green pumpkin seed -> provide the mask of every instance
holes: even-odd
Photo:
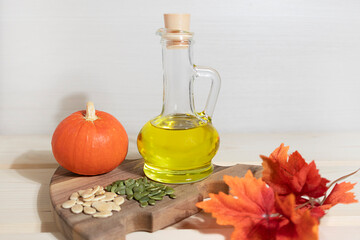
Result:
[[[169,195],[169,194],[173,194],[174,193],[174,189],[170,187],[166,187],[165,193]]]
[[[129,186],[135,183],[135,180],[133,179],[128,179],[124,181],[125,185],[128,186]]]
[[[134,194],[136,192],[141,192],[140,189],[140,187],[139,186],[135,186],[133,189]]]
[[[147,201],[145,202],[141,202],[140,205],[141,207],[145,207],[148,206],[148,202]]]
[[[125,187],[128,188],[132,189],[136,186],[135,183],[128,186]]]
[[[158,195],[154,195],[156,196],[149,196],[149,198],[155,200],[159,201],[163,199],[163,197]]]
[[[115,193],[115,191],[117,187],[117,185],[115,183],[111,188],[111,190],[110,191],[114,193]]]
[[[139,200],[140,204],[142,202],[146,202],[150,200],[148,196],[145,196]]]
[[[153,192],[154,191],[156,191],[160,189],[161,191],[160,187],[151,187],[146,190]]]
[[[141,193],[139,192],[135,192],[134,194],[134,198],[137,200],[139,200],[143,197]]]
[[[142,197],[147,196],[151,193],[147,191],[143,191],[145,192],[141,192],[141,195]]]
[[[132,189],[127,187],[125,190],[126,194],[129,195],[133,195],[133,193]]]
[[[124,181],[121,180],[116,181],[114,183],[118,185],[119,185]]]
[[[115,190],[116,194],[117,192],[121,192],[119,191],[125,189],[125,186],[118,186]]]
[[[154,191],[149,194],[149,196],[152,196],[157,195],[163,191],[160,189],[155,191]]]
[[[149,205],[153,206],[158,201],[162,200],[164,196],[168,195],[171,198],[176,198],[175,193],[174,195],[175,190],[171,187],[163,184],[151,181],[146,177],[142,177],[144,178],[132,179],[120,180],[116,181],[109,185],[105,187],[105,190],[109,192],[114,192],[120,195],[125,195],[128,200],[134,199],[139,201],[141,207],[145,207]]]
[[[164,197],[166,195],[168,195],[163,191],[157,195]]]
[[[140,192],[143,192],[145,190],[145,186],[142,184],[138,186]]]

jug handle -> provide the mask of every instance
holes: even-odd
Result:
[[[221,84],[221,80],[220,76],[217,71],[211,68],[207,67],[203,67],[194,65],[194,69],[196,73],[195,75],[195,79],[199,77],[204,78],[210,79],[211,81],[210,91],[207,99],[205,107],[203,111],[197,114],[201,117],[206,119],[211,122],[212,117],[215,107],[220,89]]]

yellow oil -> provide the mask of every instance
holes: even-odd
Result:
[[[144,171],[148,177],[156,181],[168,183],[185,183],[198,181],[205,178],[212,173],[213,169],[211,162],[219,147],[219,137],[218,133],[211,123],[197,116],[181,114],[181,115],[160,116],[146,123],[139,134],[137,142],[139,151],[145,160]]]

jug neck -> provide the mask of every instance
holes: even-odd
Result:
[[[194,70],[192,60],[192,41],[188,39],[180,44],[174,44],[174,42],[163,38],[161,42],[162,44],[163,77],[164,90],[163,95],[163,104],[162,115],[168,115],[189,114],[194,115],[193,85],[192,83],[194,74]]]

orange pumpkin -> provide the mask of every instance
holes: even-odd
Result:
[[[72,172],[83,175],[96,175],[105,173],[112,170],[122,163],[126,156],[128,149],[128,137],[124,128],[116,118],[106,112],[100,111],[96,111],[92,102],[88,101],[86,111],[79,111],[72,114],[63,120],[57,127],[52,138],[52,150],[55,158],[61,166]]]

